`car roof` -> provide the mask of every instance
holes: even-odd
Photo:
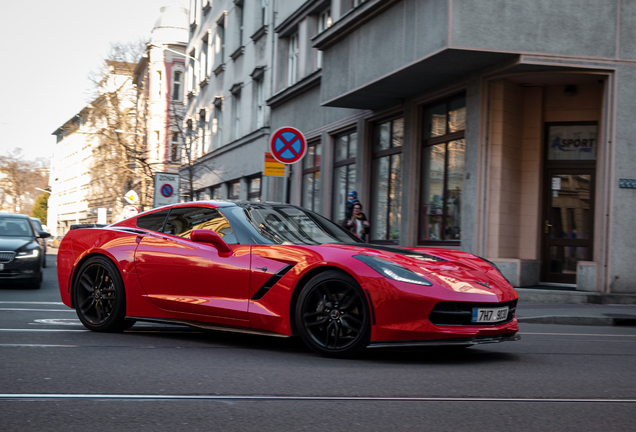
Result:
[[[22,214],[6,213],[0,213],[0,217],[4,217],[19,218],[25,218],[30,219],[30,217],[26,215]]]

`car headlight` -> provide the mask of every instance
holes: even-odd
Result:
[[[364,263],[382,275],[396,281],[420,285],[427,286],[432,286],[432,283],[416,273],[403,267],[384,259],[367,255],[354,255],[353,257]]]
[[[16,258],[21,259],[30,259],[37,258],[39,255],[39,249],[32,249],[34,250],[23,252],[18,252]]]

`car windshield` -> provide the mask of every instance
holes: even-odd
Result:
[[[0,216],[0,236],[5,236],[26,237],[33,236],[32,226],[27,219],[7,217]]]
[[[244,208],[238,207],[224,209],[229,211],[244,224],[251,234],[265,244],[317,245],[327,243],[343,243],[350,244],[361,243],[361,240],[340,226],[317,214],[301,208],[285,205],[264,205],[254,204]]]

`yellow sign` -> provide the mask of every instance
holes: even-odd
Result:
[[[271,153],[265,151],[265,155],[263,175],[268,176],[285,177],[285,164],[279,162],[273,157]]]

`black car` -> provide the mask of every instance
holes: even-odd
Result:
[[[19,281],[28,283],[33,288],[37,289],[41,286],[43,261],[45,257],[42,246],[39,244],[39,240],[49,237],[49,233],[37,231],[29,217],[25,215],[0,213],[0,286],[4,286],[9,281]]]

